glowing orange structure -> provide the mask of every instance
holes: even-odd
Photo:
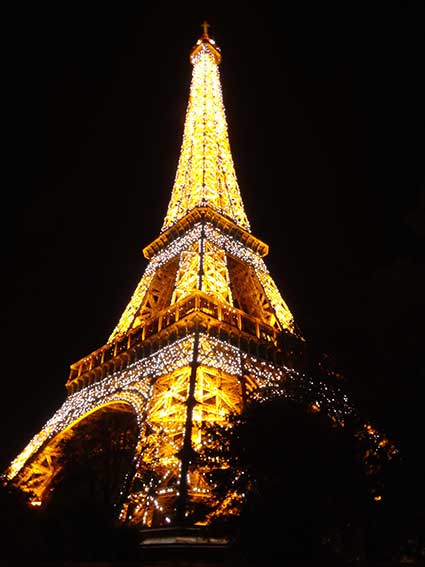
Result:
[[[121,513],[121,519],[147,528],[174,525],[184,521],[206,526],[213,517],[233,514],[228,497],[217,503],[212,494],[208,468],[221,466],[219,462],[207,466],[195,458],[205,443],[206,424],[225,424],[230,416],[241,411],[244,403],[263,387],[286,382],[288,371],[284,364],[285,341],[300,340],[293,318],[263,260],[269,247],[251,233],[238,185],[231,154],[219,75],[220,51],[204,25],[204,32],[190,53],[193,72],[179,162],[169,205],[160,234],[143,252],[148,264],[128,305],[106,344],[72,365],[67,385],[68,397],[62,406],[10,465],[5,475],[6,481],[22,490],[34,506],[43,505],[53,490],[55,481],[64,466],[66,441],[78,434],[78,424],[109,407],[119,412],[133,412],[137,420],[137,440],[131,472],[127,477]],[[200,503],[204,512],[193,517],[194,506]]]

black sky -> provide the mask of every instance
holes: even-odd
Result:
[[[334,356],[346,377],[349,394],[409,455],[416,455],[422,432],[423,335],[425,274],[424,259],[424,33],[425,10],[422,2],[385,2],[363,8],[358,3],[296,4],[296,9],[265,2],[253,9],[186,5],[174,10],[159,2],[156,8],[139,7],[136,13],[39,10],[10,20],[5,72],[3,200],[3,344],[1,468],[27,443],[64,400],[68,365],[105,343],[146,267],[141,249],[158,235],[169,199],[178,160],[191,75],[188,53],[201,32],[200,23],[206,18],[211,24],[210,32],[222,49],[221,79],[236,173],[254,234],[271,245],[267,265],[308,340]]]

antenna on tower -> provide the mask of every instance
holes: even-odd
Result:
[[[210,25],[205,19],[201,26],[203,29],[203,37],[205,38],[209,38],[208,29],[210,26]]]

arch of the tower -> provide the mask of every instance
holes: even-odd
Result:
[[[140,420],[136,406],[125,396],[113,396],[100,402],[72,421],[56,428],[57,432],[49,436],[47,427],[46,431],[47,439],[31,453],[13,479],[13,485],[24,493],[32,506],[41,506],[49,501],[57,486],[66,479],[72,478],[75,467],[84,465],[92,476],[96,473],[103,483],[107,477],[109,481],[106,493],[113,498],[118,498],[119,489],[124,480],[124,473],[127,472],[135,456],[140,438]],[[110,478],[113,470],[114,479]]]

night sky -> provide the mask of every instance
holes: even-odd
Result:
[[[425,273],[424,254],[424,116],[425,10],[422,2],[384,2],[374,9],[354,3],[304,5],[278,10],[268,3],[241,11],[198,2],[196,9],[188,3],[174,12],[157,2],[157,8],[139,8],[135,16],[117,11],[36,11],[10,19],[4,71],[6,102],[3,107],[5,151],[3,155],[2,366],[3,393],[0,464],[3,469],[64,401],[69,365],[104,344],[128,302],[147,264],[141,250],[158,236],[170,196],[179,155],[192,69],[188,57],[205,18],[211,23],[210,34],[222,49],[221,77],[231,146],[240,188],[253,233],[271,247],[266,263],[307,341],[333,356],[346,378],[347,392],[360,409],[413,459],[418,458],[423,425],[423,341]]]

